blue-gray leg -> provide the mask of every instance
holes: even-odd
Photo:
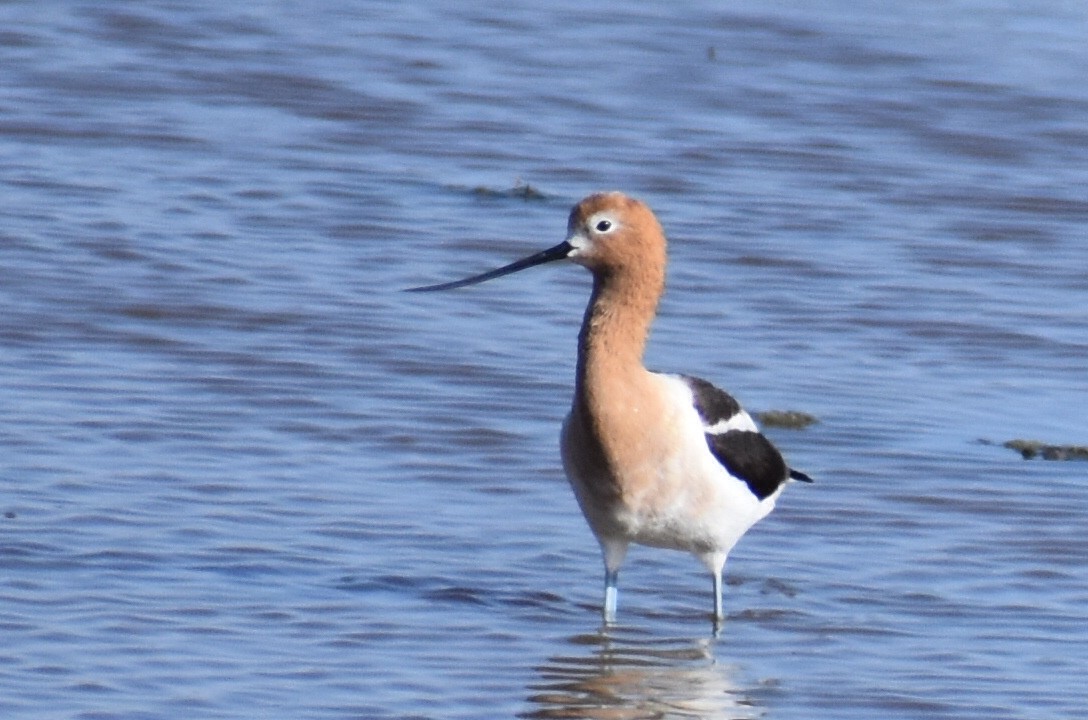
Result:
[[[722,570],[719,568],[713,572],[714,613],[713,619],[716,628],[724,618],[722,600]]]
[[[618,576],[618,570],[606,570],[605,577],[605,586],[604,603],[602,608],[604,623],[614,623],[616,618],[618,594],[617,584]]]
[[[602,612],[605,623],[614,623],[616,618],[618,592],[617,587],[618,573],[625,557],[628,545],[626,541],[620,540],[599,538],[602,550],[605,567],[605,591]]]

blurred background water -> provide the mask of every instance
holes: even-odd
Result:
[[[0,16],[0,717],[33,718],[1073,718],[1087,703],[1088,475],[1084,463],[1026,462],[999,444],[1014,437],[1083,445],[1088,423],[1088,6],[1079,0],[914,2],[428,2],[410,3],[4,2]],[[751,410],[799,409],[820,419],[804,431],[767,431],[816,485],[793,487],[730,557],[724,633],[711,637],[708,581],[699,565],[681,554],[635,548],[623,573],[619,627],[599,629],[600,555],[560,472],[556,434],[570,398],[575,336],[589,288],[584,270],[554,267],[443,296],[403,295],[400,288],[462,277],[560,241],[570,204],[596,189],[625,189],[655,207],[671,238],[669,288],[648,354],[652,367],[698,374],[732,390]]]

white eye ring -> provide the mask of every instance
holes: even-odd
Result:
[[[608,219],[601,219],[594,224],[594,229],[598,232],[605,233],[610,231],[615,227],[612,221]]]

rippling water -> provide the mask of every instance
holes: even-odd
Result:
[[[1026,462],[999,444],[1014,437],[1084,445],[1088,383],[1088,6],[1078,0],[1010,4],[984,1],[911,3],[439,3],[3,3],[0,13],[0,713],[4,718],[496,718],[1076,718],[1085,707],[1088,479],[1084,463]],[[574,342],[589,283],[580,268],[550,268],[444,296],[402,295],[399,288],[460,277],[559,241],[569,205],[590,191],[617,187],[641,196],[657,210],[672,240],[669,288],[648,354],[653,367],[700,374],[733,390],[752,410],[797,409],[819,417],[817,426],[768,433],[818,484],[793,488],[730,557],[724,633],[710,635],[708,578],[681,554],[635,548],[623,573],[619,627],[599,629],[600,557],[559,470],[556,433],[570,396]]]

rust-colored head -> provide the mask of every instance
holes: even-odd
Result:
[[[663,274],[666,260],[666,240],[661,226],[649,207],[640,201],[619,192],[592,194],[573,207],[568,220],[568,235],[566,241],[572,247],[567,257],[597,274],[609,276],[618,273]]]

